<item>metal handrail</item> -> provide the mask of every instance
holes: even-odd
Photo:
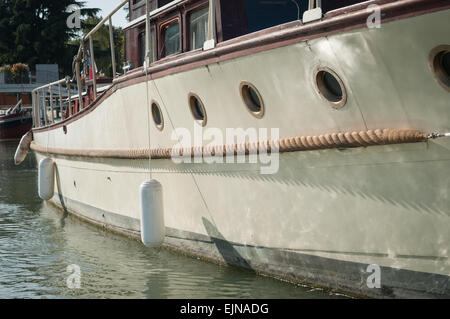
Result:
[[[83,84],[81,80],[81,70],[82,56],[84,59],[84,65],[87,66],[87,61],[86,42],[89,42],[89,46],[91,63],[94,69],[94,75],[92,83],[94,99],[97,99],[97,82],[96,78],[93,38],[94,34],[109,21],[109,29],[111,53],[112,63],[113,79],[117,77],[115,59],[114,41],[112,23],[112,16],[119,10],[129,2],[129,0],[122,0],[120,4],[118,5],[89,32],[81,38],[81,42],[77,54],[74,59],[75,76],[76,82],[68,77],[37,88],[32,91],[33,104],[33,113],[36,117],[35,126],[41,127],[41,118],[39,114],[41,110],[41,97],[44,101],[43,106],[45,107],[46,93],[44,96],[44,90],[49,89],[51,98],[50,105],[53,124],[53,94],[52,87],[58,85],[59,92],[60,107],[62,111],[62,98],[61,87],[64,82],[67,86],[69,94],[69,116],[72,116],[70,88],[73,82],[75,82],[78,90],[78,102],[79,109],[83,109]],[[146,67],[149,67],[150,35],[149,29],[150,25],[150,17],[181,3],[184,0],[174,0],[162,7],[150,12],[149,4],[149,0],[146,0],[146,30],[147,34],[146,39]],[[208,40],[205,42],[204,51],[215,47],[216,40],[215,37],[215,0],[209,0],[210,9],[208,27]],[[44,116],[45,126],[48,122],[46,111],[44,112]]]
[[[109,21],[112,16],[126,4],[130,1],[128,0],[123,0],[117,7],[102,20],[86,35],[83,38],[84,43],[86,41],[102,27],[105,23]]]
[[[67,78],[68,80],[67,76],[66,78],[60,80],[47,84],[44,85],[33,90],[32,91],[32,92],[36,92],[40,90],[42,90],[48,88],[52,86],[61,85],[59,84],[67,83]]]
[[[96,89],[97,89],[95,73],[95,64],[93,42],[93,35],[107,22],[109,22],[110,41],[112,62],[113,78],[117,76],[116,71],[114,41],[112,23],[112,16],[119,10],[129,2],[129,0],[122,0],[120,4],[118,5],[104,18],[88,33],[82,37],[78,52],[74,60],[75,64],[75,68],[76,84],[78,92],[79,109],[83,109],[83,85],[81,79],[81,69],[80,71],[82,54],[85,53],[85,43],[89,40],[90,49],[91,63],[94,69],[93,87],[95,99],[97,95]],[[44,90],[50,89],[50,103],[52,122],[54,122],[53,115],[53,93],[52,86],[59,86],[59,93],[60,109],[62,110],[63,105],[62,92],[62,85],[66,83],[68,92],[69,116],[72,116],[71,101],[71,86],[73,81],[68,77],[42,86],[37,88],[32,91],[33,109],[33,114],[36,119],[34,125],[36,127],[41,127],[41,121],[40,113],[41,109],[41,99],[45,100],[42,107],[46,108],[45,104],[46,94],[44,94]],[[48,122],[46,110],[44,113],[44,122],[46,126]],[[86,53],[84,57],[87,61]]]
[[[72,85],[70,82],[70,77],[66,77],[66,78],[47,84],[37,88],[32,91],[32,111],[34,122],[33,120],[34,127],[41,127],[41,117],[40,113],[43,112],[44,121],[44,125],[48,125],[48,122],[54,123],[55,121],[54,112],[55,108],[60,110],[62,117],[64,117],[63,109],[66,100],[62,98],[70,95],[70,86]],[[62,85],[67,84],[67,94],[63,94],[63,90]],[[47,107],[50,107],[51,116],[48,120]],[[53,86],[58,86],[58,91],[55,96]],[[59,106],[52,103],[58,101],[59,101]],[[48,101],[48,106],[46,103],[47,96],[49,96]]]
[[[92,37],[106,22],[110,21],[112,16],[126,4],[130,1],[128,0],[123,0],[115,9],[98,23],[89,33],[84,36],[83,37],[77,55],[77,60],[81,59],[81,57],[83,50],[84,43],[88,41],[90,37]]]

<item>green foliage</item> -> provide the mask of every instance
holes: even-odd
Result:
[[[10,75],[11,71],[11,65],[4,65],[0,67],[0,72],[5,73],[9,73]]]
[[[7,64],[0,67],[0,73],[3,73],[4,75],[5,84],[6,83],[11,83],[13,77],[11,71],[11,65]]]
[[[71,74],[71,67],[73,55],[76,53],[76,48],[72,47],[69,42],[72,37],[77,36],[77,31],[68,27],[66,22],[71,13],[65,10],[71,5],[77,5],[82,8],[86,5],[83,1],[71,0],[0,0],[0,65],[5,64],[12,64],[18,61],[22,61],[34,68],[34,65],[38,63],[48,64],[57,63],[62,74]],[[82,9],[82,17],[94,16],[99,9]]]
[[[17,63],[15,64],[14,64],[10,71],[13,79],[15,83],[29,83],[29,72],[30,70],[28,65],[26,64],[21,63]]]
[[[30,79],[29,76],[30,69],[28,65],[26,64],[21,63],[17,63],[12,66],[10,65],[4,65],[0,67],[0,72],[4,73],[5,79],[5,83],[10,84],[17,83],[15,84],[20,84],[29,83]]]

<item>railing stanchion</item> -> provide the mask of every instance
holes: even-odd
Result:
[[[76,74],[77,84],[78,94],[79,105],[78,107],[80,111],[83,107],[82,90],[81,76],[80,71],[80,62],[81,61],[77,60],[76,65]]]
[[[48,116],[47,112],[46,97],[44,89],[41,90],[42,97],[44,118],[44,123],[46,127],[48,124]]]
[[[41,125],[45,125],[45,122],[43,118],[42,107],[41,91],[39,90],[37,91],[38,97],[38,105],[39,117]]]
[[[34,92],[33,90],[31,94],[32,100],[32,112],[33,128],[37,127],[36,126],[36,122],[35,111],[35,105]]]
[[[69,116],[70,118],[72,115],[72,108],[71,91],[71,85],[69,81],[67,81],[67,85],[68,99]]]
[[[86,80],[89,73],[88,61],[88,57],[86,45],[87,45],[85,41],[84,42],[83,40],[81,49],[83,58],[83,72]]]
[[[109,28],[110,42],[111,52],[112,64],[113,80],[116,76],[116,66],[115,55],[114,38],[112,22],[112,18],[110,16],[109,21]]]
[[[35,101],[34,96],[34,92],[33,90],[31,94],[32,100],[32,123],[34,129],[36,126],[35,108]]]
[[[37,128],[41,126],[41,123],[39,113],[39,100],[37,95],[37,91],[34,91],[33,94],[34,104],[34,108],[35,124]]]
[[[37,127],[41,127],[42,125],[40,109],[40,97],[38,89],[37,91],[36,89],[34,93],[35,101],[35,109],[36,115]]]
[[[97,95],[96,75],[96,69],[94,53],[94,49],[93,40],[92,36],[89,37],[90,51],[90,55],[91,63],[93,78],[93,92],[94,100],[96,99]]]
[[[49,99],[51,114],[51,124],[55,123],[54,122],[54,117],[55,119],[54,115],[53,94],[52,86],[50,86],[49,89]]]
[[[62,88],[61,83],[58,84],[59,92],[59,103],[60,115],[62,116],[60,116],[63,121],[65,117],[63,111],[63,105],[62,92]]]

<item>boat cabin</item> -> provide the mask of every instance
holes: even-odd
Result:
[[[151,42],[150,46],[151,54],[151,62],[155,62],[177,54],[202,49],[208,34],[208,20],[210,0],[149,0],[150,6]],[[219,43],[252,33],[291,22],[302,20],[303,14],[309,9],[310,3],[305,0],[215,0],[215,15],[216,41]],[[130,69],[143,66],[145,58],[146,0],[129,0],[129,12],[130,22],[124,27],[126,43],[125,58]],[[366,1],[356,0],[321,0],[322,13]]]
[[[78,52],[74,59],[75,74],[70,77],[45,85],[33,91],[33,109],[36,127],[46,126],[75,115],[90,105],[116,81],[121,82],[121,77],[132,73],[142,71],[145,61],[152,67],[186,57],[200,54],[204,51],[229,45],[240,44],[255,37],[298,26],[329,17],[346,14],[367,5],[372,1],[356,0],[180,0],[124,0],[115,10],[104,18],[94,29],[84,36]],[[114,53],[111,55],[113,78],[99,78],[95,70],[95,57],[93,43],[93,37],[98,30],[107,23],[111,24],[111,16],[128,3],[130,22],[124,27],[125,37],[125,66],[116,66]],[[111,52],[114,52],[114,44],[111,27],[110,32]],[[59,87],[55,95],[52,91],[55,86]],[[59,110],[62,116],[53,116]],[[61,93],[65,88],[66,94]]]

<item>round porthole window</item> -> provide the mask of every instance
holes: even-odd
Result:
[[[188,98],[190,110],[192,115],[199,125],[200,124],[201,126],[205,126],[207,121],[206,111],[204,106],[198,95],[194,94],[195,93],[190,93]]]
[[[240,86],[240,90],[241,96],[246,106],[248,111],[255,117],[259,119],[263,117],[265,112],[263,100],[261,95],[254,85],[248,82],[242,82]]]
[[[430,54],[430,65],[434,76],[441,86],[445,88],[446,90],[450,91],[450,45],[441,45],[432,50]]]
[[[323,98],[333,106],[333,108],[340,109],[346,104],[347,100],[347,95],[345,87],[343,82],[335,72],[328,68],[318,68],[315,74],[315,85],[318,92]]]
[[[159,105],[157,102],[153,101],[151,105],[151,111],[153,120],[158,130],[162,131],[164,127],[164,119]]]

